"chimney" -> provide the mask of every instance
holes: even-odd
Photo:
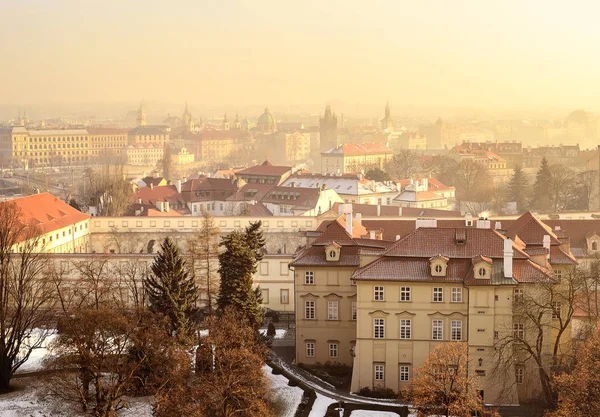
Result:
[[[352,236],[353,231],[352,222],[352,205],[350,204],[345,204],[344,207],[344,213],[346,216],[346,232],[350,235]]]
[[[327,190],[327,184],[323,183],[322,186],[322,190]]]
[[[369,230],[369,238],[374,240],[376,239],[376,235],[375,230],[371,230],[370,232]]]
[[[142,204],[142,199],[140,198],[138,198],[138,204]]]
[[[379,217],[381,214],[381,206],[379,203],[377,206],[377,216]]]
[[[344,208],[345,204],[341,203],[338,206],[338,214],[340,215],[344,213]]]
[[[551,258],[550,257],[550,235],[544,235],[543,238],[543,247],[547,249],[548,253],[547,255],[547,259]]]
[[[503,255],[504,277],[507,278],[513,278],[513,252],[512,241],[509,237],[504,240],[504,251]]]
[[[491,221],[486,219],[479,219],[477,222],[477,228],[480,229],[490,229],[491,227]]]
[[[182,180],[180,179],[178,179],[176,183],[176,188],[178,193],[181,193],[181,188]]]
[[[435,228],[437,227],[437,220],[435,219],[417,219],[415,222],[415,229],[422,228],[422,227]]]
[[[187,177],[183,177],[182,182],[182,183],[186,183],[188,181]]]
[[[423,177],[422,182],[423,191],[428,191],[428,179]]]
[[[164,204],[164,208],[165,212],[169,212],[170,210],[170,204],[169,202],[165,202]]]
[[[152,182],[150,184],[150,189],[153,190],[154,186]]]
[[[290,185],[290,187],[294,188],[295,186],[295,182],[291,182]]]
[[[358,224],[362,225],[362,214],[360,213],[356,213],[355,215],[356,221],[357,219]]]
[[[501,222],[495,222],[495,230],[501,230]]]
[[[473,221],[472,216],[470,213],[466,213],[465,216],[465,226],[469,227],[473,225]]]
[[[401,236],[402,235],[396,235],[395,239],[396,241],[400,240]]]

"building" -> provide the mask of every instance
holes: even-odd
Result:
[[[332,112],[331,107],[327,105],[324,115],[319,121],[319,139],[321,153],[338,146],[337,131],[337,116]]]
[[[296,172],[285,180],[282,185],[287,186],[293,186],[301,188],[312,188],[325,186],[329,189],[333,190],[347,203],[351,203],[381,205],[392,205],[393,198],[397,196],[398,191],[395,185],[390,182],[386,183],[372,180],[368,180],[361,174],[328,175],[322,174],[315,174]]]
[[[329,189],[325,186],[318,188],[307,188],[279,186],[272,186],[259,201],[275,216],[317,216],[331,209],[335,203],[343,203],[342,198],[333,190]],[[255,184],[248,184],[248,188],[252,188]]]
[[[305,163],[310,158],[311,150],[311,139],[310,132],[306,131],[300,131],[286,132],[281,130],[275,134],[275,147],[276,151],[274,155],[274,160],[281,163],[294,165],[300,163]]]
[[[408,179],[396,181],[396,185],[401,191],[399,195],[394,198],[393,204],[403,207],[426,208],[432,208],[444,210],[450,209],[455,198],[455,187],[449,187],[443,184],[435,178],[430,177],[428,178]]]
[[[195,154],[197,159],[204,161],[220,162],[224,161],[230,156],[241,152],[245,149],[251,151],[254,146],[254,139],[249,131],[239,130],[234,129],[230,130],[218,130],[211,128],[206,128],[199,133],[195,139],[195,144],[191,143],[187,145],[188,149],[195,149],[189,146],[196,146]]]
[[[380,122],[381,129],[382,131],[390,133],[394,131],[394,122],[391,117],[390,113],[390,109],[389,102],[387,102],[385,108],[384,117]]]
[[[141,125],[132,129],[128,133],[128,145],[145,144],[151,144],[163,146],[169,143],[169,138],[170,128],[167,126],[158,125],[158,126]]]
[[[277,124],[275,119],[266,106],[263,114],[258,118],[257,124],[255,128],[255,132],[261,134],[271,134],[277,132]]]
[[[102,156],[120,156],[124,147],[128,145],[128,129],[96,127],[88,127],[87,131],[89,135],[89,155],[91,159],[96,159]]]
[[[123,151],[127,165],[148,166],[155,166],[157,162],[163,159],[164,153],[164,145],[157,143],[134,143],[123,148]]]
[[[61,200],[48,193],[42,193],[14,199],[9,202],[0,202],[0,204],[15,204],[20,211],[19,223],[35,229],[33,234],[37,235],[40,244],[38,252],[51,253],[88,253],[91,249],[89,234],[89,215],[80,212]],[[18,252],[19,248],[15,247],[12,252]]]
[[[261,165],[257,165],[241,170],[236,173],[237,177],[242,179],[246,182],[252,184],[260,184],[281,185],[293,172],[293,168],[290,166],[274,166],[268,161],[264,161]]]
[[[171,156],[171,160],[174,165],[183,165],[190,164],[194,162],[195,158],[194,154],[189,152],[185,147],[180,147],[182,148],[177,149],[173,152]]]
[[[408,149],[413,150],[425,150],[428,146],[427,141],[427,137],[423,134],[419,132],[415,131],[400,131],[391,133],[387,138],[390,147],[396,152],[400,150]]]
[[[328,150],[321,153],[321,172],[324,174],[340,174],[362,172],[364,173],[370,169],[384,169],[387,163],[393,159],[394,153],[388,146],[376,143],[364,143],[360,144],[344,144]]]
[[[471,160],[480,164],[487,168],[494,175],[494,171],[507,170],[507,162],[504,158],[493,152],[486,149],[473,148],[464,144],[462,145],[458,145],[452,148],[448,153],[448,157],[460,163],[462,161]]]

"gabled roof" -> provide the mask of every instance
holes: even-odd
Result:
[[[8,202],[0,202],[0,204],[8,204],[13,203],[17,205],[21,211],[21,215],[19,219],[20,223],[24,225],[32,225],[39,228],[42,233],[47,233],[73,225],[76,223],[89,219],[90,215],[81,212],[72,207],[68,204],[49,193],[41,193],[25,197],[15,199]]]
[[[549,235],[551,240],[551,244],[561,244],[551,227],[545,224],[537,218],[529,211],[528,211],[522,215],[507,228],[506,233],[507,236],[514,240],[517,235],[526,245],[542,245],[544,235]]]
[[[137,202],[141,199],[143,203],[153,204],[157,202],[168,202],[177,203],[184,200],[177,190],[176,186],[172,185],[163,185],[165,186],[145,187],[140,188],[133,194],[132,201]]]
[[[132,129],[127,133],[130,135],[159,135],[168,134],[170,129],[168,126],[156,125],[149,125],[145,126],[139,126]]]
[[[276,176],[280,177],[290,171],[291,173],[292,167],[286,166],[273,166],[269,161],[264,161],[263,164],[250,167],[237,172],[238,176],[250,175],[271,176]]]
[[[166,182],[166,180],[162,177],[157,177],[147,176],[143,178],[142,179],[142,180],[149,188],[151,184],[156,187],[157,185],[158,187],[161,182]]]

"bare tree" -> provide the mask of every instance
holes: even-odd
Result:
[[[534,364],[529,368],[537,373],[537,382],[541,390],[542,401],[548,406],[555,406],[556,394],[552,382],[552,377],[572,365],[572,346],[569,331],[580,294],[585,288],[585,276],[574,269],[563,274],[562,280],[547,280],[533,284],[524,284],[515,290],[512,322],[508,325],[513,327],[502,329],[503,337],[499,337],[495,345],[498,356],[496,371],[503,372],[514,369],[515,362],[521,365]],[[505,377],[505,381],[514,381],[513,377]]]
[[[122,216],[131,204],[131,199],[133,192],[132,186],[127,181],[125,177],[124,166],[122,162],[112,160],[100,166],[99,170],[87,169],[84,173],[84,179],[78,194],[79,196],[79,202],[82,207],[97,206],[99,216]]]
[[[398,179],[405,179],[410,178],[420,170],[419,155],[415,151],[408,149],[400,149],[388,164],[387,168],[391,175]]]
[[[90,308],[96,309],[105,308],[118,304],[118,298],[117,294],[118,288],[118,284],[110,272],[109,256],[103,255],[91,255],[90,258],[72,262],[74,270],[73,273],[77,275],[77,309]]]
[[[463,202],[486,203],[492,203],[493,188],[491,184],[491,179],[489,175],[488,169],[484,166],[472,160],[464,160],[459,163],[456,170],[455,175],[456,197],[460,207]]]
[[[575,181],[575,174],[571,169],[561,164],[555,164],[550,166],[550,189],[546,191],[550,194],[554,212],[558,212],[563,211],[568,208],[572,201],[575,187],[573,185]]]
[[[418,409],[418,417],[425,417],[431,415],[450,417],[450,416],[471,417],[475,411],[480,415],[498,415],[494,412],[485,412],[483,405],[483,400],[478,393],[478,382],[475,376],[469,373],[468,342],[448,342],[436,346],[421,366],[415,370],[413,378],[408,395],[414,407]]]
[[[143,309],[146,305],[146,296],[143,285],[143,281],[147,278],[150,272],[149,264],[139,259],[128,259],[120,261],[113,268],[113,275],[119,278],[119,287],[124,289],[126,293],[126,299],[120,299],[121,305],[130,306],[137,310]]]
[[[32,351],[41,346],[50,331],[46,327],[53,316],[56,299],[53,295],[53,288],[50,282],[44,278],[43,272],[46,264],[44,257],[40,252],[43,247],[39,229],[34,224],[22,224],[20,208],[13,202],[0,203],[0,392],[7,392],[13,375],[20,366],[27,361]]]
[[[200,291],[200,301],[204,296],[209,315],[213,314],[219,287],[218,260],[220,237],[220,232],[214,221],[213,217],[207,211],[203,210],[201,225],[197,232],[187,241],[188,251],[188,258],[197,284]]]
[[[577,174],[577,184],[579,191],[582,206],[581,208],[588,211],[591,210],[591,206],[598,191],[598,170],[587,170]]]

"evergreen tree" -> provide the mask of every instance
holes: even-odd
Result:
[[[552,183],[552,173],[550,167],[546,158],[544,157],[541,162],[540,168],[537,173],[534,188],[534,194],[533,205],[536,209],[545,211],[550,209],[551,205],[551,199],[549,195]]]
[[[527,190],[529,185],[526,177],[520,165],[517,165],[514,170],[509,182],[507,191],[507,195],[508,201],[512,201],[516,202],[517,206],[517,210],[520,214],[520,212],[526,211],[528,190]]]
[[[195,318],[197,311],[195,306],[198,294],[194,279],[190,276],[183,258],[178,247],[168,236],[163,242],[159,253],[151,266],[152,273],[143,281],[149,303],[149,307],[152,312],[164,315],[168,320],[168,334],[175,335],[184,344],[189,342],[193,332]]]
[[[245,316],[254,328],[258,328],[262,322],[261,301],[260,292],[252,288],[253,275],[257,270],[258,263],[263,257],[262,249],[265,243],[260,222],[256,222],[247,227],[244,232],[235,231],[224,237],[221,245],[226,249],[219,256],[219,272],[221,280],[218,302],[219,311],[223,312],[227,307],[231,307]]]

